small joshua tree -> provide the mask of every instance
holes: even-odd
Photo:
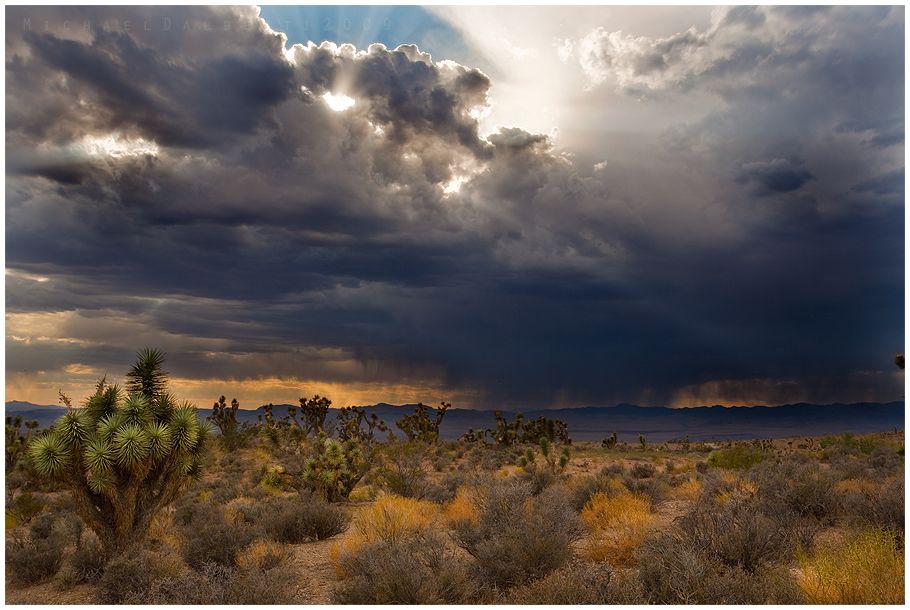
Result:
[[[617,433],[613,432],[609,437],[605,438],[602,442],[602,447],[609,450],[615,448],[618,440]]]
[[[518,465],[523,468],[527,469],[542,466],[555,475],[561,474],[568,465],[570,458],[570,452],[569,447],[564,446],[561,452],[557,454],[549,440],[545,437],[541,437],[539,441],[538,446],[540,453],[543,458],[543,464],[538,464],[535,452],[529,447],[521,458],[519,458]]]
[[[82,408],[72,409],[56,421],[51,430],[30,442],[28,455],[38,474],[63,482],[72,492],[78,514],[98,536],[107,555],[118,555],[144,539],[155,515],[178,497],[187,482],[200,474],[200,463],[210,432],[208,424],[200,425],[195,407],[188,403],[178,404],[166,390],[167,375],[162,369],[164,354],[156,350],[147,349],[139,353],[135,364],[127,375],[126,393],[102,379]]]
[[[227,446],[233,446],[235,442],[237,433],[237,423],[236,414],[239,407],[239,403],[235,397],[232,401],[229,408],[226,402],[226,398],[223,394],[213,406],[212,413],[207,419],[215,424],[221,432],[222,438]]]
[[[519,441],[522,426],[523,416],[520,412],[516,414],[515,420],[508,422],[501,410],[495,410],[494,415],[496,422],[496,430],[489,430],[485,431],[492,437],[497,445],[506,446],[510,446]]]
[[[302,483],[305,488],[320,494],[325,499],[330,502],[347,499],[353,489],[369,469],[371,460],[366,456],[361,441],[354,439],[344,441],[327,437],[325,434],[320,434],[316,441],[313,455],[306,460],[301,476]]]
[[[38,422],[33,420],[24,422],[21,416],[17,416],[13,417],[7,416],[5,420],[5,453],[6,457],[5,468],[6,472],[8,473],[14,470],[20,458],[25,452],[32,436],[38,426]],[[24,435],[22,433],[23,422],[26,427],[26,431]]]
[[[413,413],[396,422],[396,426],[404,432],[409,441],[421,441],[429,443],[436,443],[438,439],[440,426],[447,410],[452,407],[450,403],[441,402],[440,407],[433,409],[419,402]],[[430,417],[429,412],[434,411],[434,418]]]
[[[639,441],[641,449],[644,450],[647,448],[647,444],[645,436],[641,433],[639,436]]]

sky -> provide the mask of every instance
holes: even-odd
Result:
[[[206,407],[223,393],[249,408],[322,393],[337,405],[447,401],[464,408],[541,408],[627,403],[678,406],[903,400],[903,373],[893,365],[904,338],[904,7],[170,7],[6,7],[6,398],[53,405],[59,391],[85,397],[98,377],[121,380],[136,352],[147,346],[164,349],[176,394]]]

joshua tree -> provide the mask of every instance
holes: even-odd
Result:
[[[413,413],[396,422],[396,426],[402,430],[410,441],[416,440],[431,443],[437,442],[439,435],[439,428],[447,410],[452,407],[450,403],[441,402],[439,407],[434,410],[420,402]],[[435,416],[431,419],[429,415],[430,411],[434,411]]]
[[[602,442],[602,447],[606,449],[612,449],[616,447],[618,438],[617,437],[617,433],[613,432],[609,437],[605,438]]]
[[[237,428],[237,423],[236,414],[239,407],[239,403],[235,397],[232,401],[229,408],[226,402],[226,397],[222,395],[213,406],[212,413],[207,419],[215,424],[220,429],[222,437],[227,445],[232,445],[235,439]]]
[[[317,436],[325,431],[325,422],[332,401],[326,397],[322,397],[315,395],[312,399],[299,398],[300,408],[303,415],[305,427],[305,434],[312,434]]]
[[[571,443],[571,439],[568,433],[568,426],[562,421],[541,416],[536,418],[523,422],[521,435],[519,440],[523,443],[537,443],[541,437],[546,437],[548,441],[567,445]]]
[[[515,420],[511,422],[507,421],[502,411],[497,410],[493,413],[496,420],[496,430],[489,430],[485,431],[493,438],[496,444],[504,446],[510,446],[519,440],[522,427],[523,416],[520,412],[516,414]]]
[[[368,445],[372,445],[375,440],[375,432],[388,432],[390,428],[380,419],[376,413],[372,413],[368,416],[364,409],[356,407],[345,407],[338,410],[336,422],[336,429],[339,440],[345,441],[354,439],[359,440]]]
[[[108,385],[103,379],[97,384],[95,393],[86,399],[82,408],[71,409],[57,421],[47,433],[33,440],[29,447],[29,458],[40,475],[62,481],[73,494],[76,510],[85,522],[98,536],[108,556],[119,554],[143,540],[155,515],[178,497],[187,482],[200,473],[200,463],[210,432],[208,424],[200,425],[195,407],[188,403],[177,404],[173,396],[166,391],[167,375],[162,369],[164,354],[156,350],[147,349],[139,353],[135,364],[127,375],[127,395],[117,385]]]
[[[11,472],[17,464],[19,459],[25,451],[32,436],[39,424],[37,421],[31,420],[24,423],[21,416],[18,415],[14,417],[7,416],[5,422],[5,442],[6,458],[5,469],[7,473]],[[26,428],[25,436],[22,433],[22,428],[23,422]]]
[[[361,441],[354,439],[344,441],[330,438],[323,433],[318,435],[312,455],[306,460],[301,476],[301,481],[304,487],[321,495],[330,502],[347,499],[354,487],[369,470],[371,459],[364,454],[364,446]]]
[[[647,444],[645,436],[641,433],[639,436],[639,441],[641,449],[644,450],[647,448]]]

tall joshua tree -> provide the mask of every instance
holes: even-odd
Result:
[[[29,447],[29,457],[39,474],[62,481],[72,492],[79,515],[99,537],[108,555],[120,554],[145,538],[155,515],[178,497],[188,481],[200,474],[200,464],[210,433],[208,425],[199,423],[195,406],[185,402],[178,405],[174,397],[167,392],[167,374],[162,369],[164,353],[147,348],[139,353],[135,363],[127,375],[127,392],[102,380],[98,382],[95,393],[86,399],[82,408],[71,409],[54,423],[49,432],[33,440]]]

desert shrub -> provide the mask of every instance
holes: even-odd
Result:
[[[158,579],[151,583],[141,599],[135,601],[143,604],[168,605],[184,604],[213,605],[261,605],[288,604],[291,593],[290,578],[280,567],[267,570],[241,570],[217,564],[204,564],[199,571],[189,571],[178,575]]]
[[[594,561],[605,561],[614,566],[628,566],[634,563],[635,553],[654,522],[650,500],[645,496],[626,492],[610,496],[603,493],[596,493],[581,511],[581,519],[590,531],[587,548],[587,555]]]
[[[884,530],[868,530],[851,536],[844,540],[819,548],[811,555],[801,554],[798,582],[810,603],[825,604],[902,604],[904,600],[904,551],[893,534]]]
[[[474,557],[479,576],[488,582],[501,586],[517,585],[543,576],[565,564],[571,556],[571,545],[581,534],[581,525],[563,488],[552,487],[532,498],[530,484],[514,480],[506,480],[491,484],[478,490],[476,498],[478,513],[476,521],[466,520],[455,524],[456,539],[463,548]]]
[[[633,493],[647,496],[654,505],[658,504],[664,500],[670,491],[671,488],[667,482],[659,478],[654,477],[646,478],[638,478],[628,474],[622,478],[622,483],[627,490]]]
[[[651,604],[790,604],[802,602],[802,597],[786,567],[764,564],[752,571],[729,565],[696,549],[678,532],[662,534],[645,542],[640,556],[639,567],[639,577],[644,595]]]
[[[314,540],[323,540],[341,533],[347,528],[350,519],[344,509],[329,503],[316,496],[303,494],[298,498],[282,498],[264,505],[265,510],[260,512],[263,526],[266,534],[276,541],[293,544]]]
[[[831,524],[840,511],[839,495],[835,491],[836,480],[829,471],[822,470],[817,463],[775,463],[767,462],[756,467],[747,474],[748,479],[755,483],[762,510],[770,516],[775,516],[781,521],[791,515],[812,520],[824,525]]]
[[[593,496],[598,493],[604,493],[610,495],[628,491],[621,479],[623,471],[620,466],[618,475],[612,468],[606,467],[594,476],[576,477],[569,481],[568,488],[571,502],[576,511],[581,511]]]
[[[413,533],[427,528],[436,523],[440,510],[437,504],[389,494],[380,497],[370,505],[359,512],[346,532],[331,549],[330,553],[337,572],[344,575],[340,559],[342,555],[355,555],[357,550],[366,544],[378,541],[395,541]]]
[[[6,563],[11,579],[18,584],[31,584],[40,582],[55,575],[61,567],[65,542],[63,536],[54,530],[46,533],[32,531],[26,536],[14,536],[6,544]]]
[[[187,564],[197,569],[208,563],[213,563],[226,566],[234,566],[237,552],[250,544],[256,533],[253,528],[245,526],[239,526],[225,522],[222,516],[218,515],[207,523],[195,528],[185,531],[185,539],[182,551],[182,555]]]
[[[642,587],[634,570],[614,570],[604,563],[574,562],[553,572],[541,579],[510,590],[505,598],[505,603],[526,605],[539,604],[567,605],[596,604],[609,604],[640,605],[646,602]]]
[[[711,452],[708,457],[708,461],[709,465],[717,468],[728,469],[744,469],[749,468],[765,460],[770,457],[770,453],[763,449],[750,445],[744,445],[740,444],[728,448],[716,450]]]
[[[335,590],[334,602],[345,604],[438,604],[465,603],[471,599],[474,589],[467,564],[446,547],[445,539],[427,528],[411,532],[396,538],[380,539],[365,544],[356,549],[344,551],[339,557],[341,569],[346,576]]]
[[[96,591],[100,603],[112,604],[131,603],[144,603],[154,581],[171,575],[172,568],[156,554],[144,549],[137,549],[131,552],[116,556],[108,562],[105,566]]]
[[[11,501],[7,502],[6,509],[6,513],[13,516],[17,524],[27,524],[44,510],[45,504],[30,492],[24,492],[15,496]]]
[[[390,443],[384,447],[382,465],[377,474],[377,480],[386,489],[393,494],[404,497],[423,499],[432,493],[434,485],[429,478],[426,466],[431,446],[422,442],[412,442]]]
[[[635,462],[630,469],[629,473],[633,478],[643,479],[653,477],[656,473],[656,468],[653,463],[645,462]]]
[[[95,538],[91,538],[75,550],[70,559],[70,564],[68,574],[70,581],[74,583],[95,582],[99,580],[103,573],[106,559],[103,548]]]
[[[904,518],[905,514],[904,493],[904,481],[901,476],[879,486],[869,481],[855,479],[842,481],[838,485],[838,490],[842,495],[843,512],[849,521],[857,525],[869,525],[884,529],[895,535],[901,542],[904,538]]]
[[[789,531],[779,526],[774,520],[757,510],[754,502],[738,497],[721,504],[704,502],[697,505],[692,511],[680,518],[679,527],[692,549],[727,566],[739,568],[747,572],[755,571],[761,565],[775,559],[786,558],[796,543]]]

